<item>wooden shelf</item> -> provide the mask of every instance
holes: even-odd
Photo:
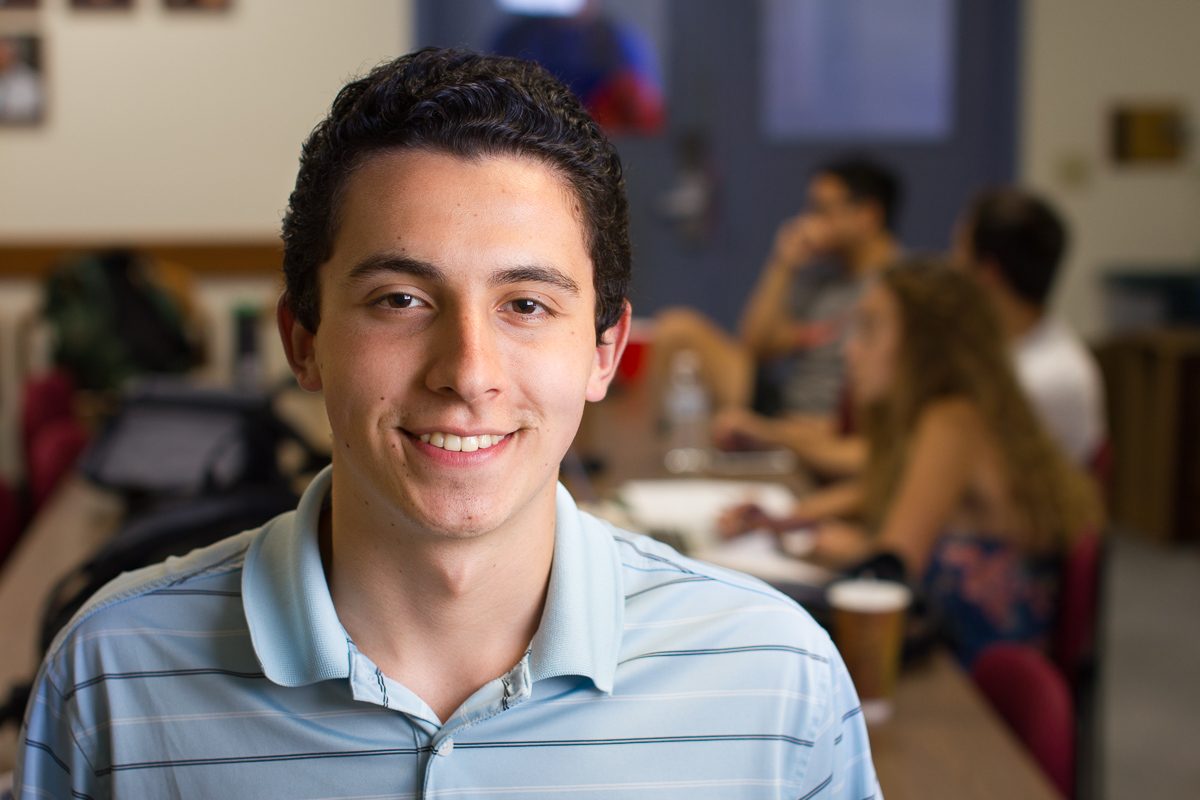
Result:
[[[200,240],[174,239],[115,239],[106,241],[97,239],[54,242],[0,242],[0,278],[21,277],[39,277],[47,273],[64,258],[75,254],[119,247],[134,249],[161,260],[177,263],[198,274],[244,275],[280,274],[283,251],[281,241],[268,239],[222,239]]]

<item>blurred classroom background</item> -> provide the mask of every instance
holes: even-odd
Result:
[[[1071,230],[1071,245],[1052,301],[1053,311],[1087,339],[1104,371],[1114,461],[1108,492],[1113,528],[1105,596],[1100,783],[1107,797],[1189,796],[1200,788],[1200,763],[1188,753],[1200,708],[1200,554],[1200,156],[1193,134],[1200,109],[1200,4],[1186,0],[754,0],[611,0],[598,5],[629,28],[635,109],[609,124],[626,166],[634,252],[633,310],[643,318],[669,306],[690,305],[727,327],[736,322],[781,220],[798,212],[811,169],[846,151],[865,153],[893,167],[906,185],[897,238],[911,251],[947,250],[959,211],[982,186],[1012,183],[1037,191],[1059,209]],[[217,385],[275,386],[289,374],[274,333],[273,313],[280,286],[279,223],[294,179],[300,143],[347,78],[419,45],[498,46],[513,4],[486,0],[230,0],[205,8],[148,0],[108,3],[0,2],[0,265],[0,477],[19,494],[29,475],[22,440],[23,387],[50,367],[56,343],[43,311],[52,272],[94,256],[152,265],[161,287],[187,311],[181,323],[193,375]],[[86,434],[108,406],[103,397],[75,405]],[[528,48],[530,32],[512,29],[509,45]]]

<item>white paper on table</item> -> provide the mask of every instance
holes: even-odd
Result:
[[[771,532],[759,530],[693,552],[693,557],[725,568],[743,572],[775,585],[792,585],[825,586],[833,577],[833,572],[785,554],[778,549],[776,536]]]
[[[776,537],[767,531],[755,531],[731,540],[722,540],[716,529],[716,521],[722,511],[739,504],[755,503],[772,516],[786,516],[795,504],[795,495],[785,487],[769,482],[702,479],[631,480],[618,490],[617,495],[635,529],[644,533],[667,533],[679,536],[689,555],[716,565],[752,575],[773,584],[823,586],[833,577],[829,571],[780,552]],[[798,541],[789,543],[798,546],[805,535],[788,533]]]
[[[616,494],[641,533],[663,532],[677,535],[682,539],[689,554],[714,546],[722,541],[715,526],[720,513],[731,507],[747,503],[757,504],[769,515],[782,516],[789,514],[795,503],[795,495],[784,486],[765,482],[700,479],[668,479],[664,480],[638,480],[625,483]]]

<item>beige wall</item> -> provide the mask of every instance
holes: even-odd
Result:
[[[274,236],[294,176],[299,145],[347,77],[409,48],[412,14],[408,0],[235,0],[229,13],[168,13],[158,0],[139,0],[130,12],[80,12],[69,10],[67,0],[43,0],[41,12],[28,16],[44,34],[49,108],[45,126],[33,129],[0,131],[0,239],[113,236]]]
[[[69,10],[67,0],[44,0],[36,14],[7,13],[1,22],[7,30],[35,28],[43,33],[50,94],[47,124],[33,129],[0,129],[0,242],[23,240],[221,238],[274,240],[295,174],[300,144],[348,77],[411,48],[412,12],[410,0],[235,0],[232,12],[214,14],[168,13],[158,0],[137,0],[132,12],[79,13]],[[20,472],[13,435],[16,415],[15,322],[35,308],[40,292],[32,279],[0,279],[0,443],[0,475]],[[278,293],[276,277],[202,277],[197,284],[198,301],[211,324],[212,363],[207,376],[219,380],[229,375],[232,345],[231,316],[234,306],[248,302],[272,308]],[[284,368],[280,349],[272,346],[270,366],[277,372]]]
[[[1126,100],[1175,101],[1186,107],[1195,132],[1200,133],[1200,46],[1200,3],[1190,0],[1025,0],[1025,21],[1020,172],[1024,180],[1057,200],[1072,222],[1075,241],[1055,302],[1058,310],[1090,337],[1105,332],[1099,277],[1106,268],[1127,263],[1200,264],[1200,138],[1196,139],[1184,165],[1177,168],[1117,168],[1107,158],[1107,113],[1115,102]]]

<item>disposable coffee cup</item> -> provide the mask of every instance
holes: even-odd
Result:
[[[911,591],[902,583],[870,579],[852,579],[836,583],[827,590],[827,598],[833,612],[834,638],[856,688],[867,724],[882,722],[891,716],[905,625],[905,613],[912,600]]]

